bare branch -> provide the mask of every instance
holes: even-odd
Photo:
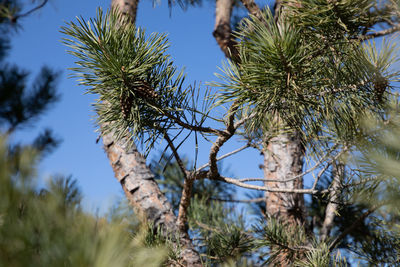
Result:
[[[209,177],[218,177],[219,175],[217,164],[217,154],[219,151],[222,145],[231,138],[234,134],[237,128],[235,128],[234,120],[235,114],[239,106],[235,103],[233,103],[228,113],[228,121],[227,126],[225,132],[226,134],[222,136],[220,135],[217,139],[213,145],[210,150],[209,161],[210,170],[209,171]]]
[[[222,156],[217,158],[216,161],[219,161],[235,154],[247,148],[251,147],[251,145],[249,144],[247,144],[243,146]],[[196,170],[198,172],[209,166],[209,163],[207,163],[203,165]]]
[[[184,175],[184,182],[178,212],[177,223],[178,228],[183,232],[186,232],[187,216],[187,210],[190,204],[191,198],[192,189],[193,189],[194,176],[189,174],[180,157],[172,141],[166,133],[164,137],[168,143],[168,144],[172,151],[177,162],[179,167]]]
[[[327,163],[324,167],[318,174],[314,181],[312,188],[313,189],[315,189],[318,183],[318,182],[324,173],[332,163],[336,161],[343,153],[347,152],[348,148],[346,147],[336,155],[332,160]]]
[[[28,16],[34,12],[40,9],[46,5],[48,1],[49,0],[43,0],[43,2],[37,6],[30,10],[24,13],[15,15],[10,18],[11,22],[15,23],[20,18]]]
[[[225,177],[220,176],[215,178],[211,178],[209,179],[223,181],[244,188],[262,191],[272,192],[285,193],[289,193],[308,194],[314,194],[321,193],[320,191],[313,189],[300,189],[280,188],[270,188],[265,186],[251,185],[243,183],[236,179]]]
[[[320,240],[325,241],[329,234],[333,226],[334,219],[337,212],[338,202],[337,204],[338,199],[338,195],[340,188],[341,182],[344,176],[344,164],[336,164],[334,161],[333,166],[333,172],[332,174],[333,178],[331,186],[331,191],[329,195],[329,202],[326,208],[324,221],[322,225],[321,232]]]
[[[209,127],[205,127],[193,125],[183,122],[183,121],[169,113],[164,111],[161,113],[170,119],[171,119],[175,122],[180,126],[186,129],[195,131],[199,132],[210,133],[221,136],[221,135],[225,135],[227,134],[223,131],[215,129]]]
[[[184,166],[183,162],[180,157],[178,153],[177,154],[177,150],[172,141],[169,137],[167,133],[166,134],[165,132],[164,137],[167,142],[169,147],[170,147],[173,154],[178,164],[178,165],[182,172],[185,180],[186,178],[187,180],[187,173],[188,173],[185,166]]]
[[[277,179],[257,178],[246,178],[240,179],[237,181],[244,182],[260,181],[267,182],[275,182],[284,183],[292,181],[302,177],[310,173],[320,166],[323,162],[334,149],[332,149],[324,155],[313,167],[302,173],[293,177],[281,180]],[[344,151],[342,151],[330,161],[328,163],[319,173],[317,177],[318,181],[322,175],[327,169],[333,161],[337,159]],[[313,188],[315,189],[315,185]],[[314,184],[316,185],[315,181]]]
[[[390,28],[380,31],[379,31],[365,35],[362,36],[358,39],[363,40],[368,40],[374,38],[385,36],[396,32],[399,31],[400,31],[400,24],[398,24]]]
[[[239,203],[255,203],[264,202],[265,200],[265,198],[263,196],[262,198],[246,199],[240,200],[242,199],[225,199],[211,198],[211,200],[216,201],[224,202]]]

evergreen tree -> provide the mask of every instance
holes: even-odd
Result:
[[[43,6],[47,1],[27,11],[23,11],[24,5],[18,1],[2,0],[0,3],[0,31],[1,35],[0,40],[0,130],[4,133],[11,134],[18,130],[33,126],[34,122],[58,100],[59,96],[56,90],[56,85],[59,73],[46,66],[41,69],[30,87],[28,84],[29,71],[23,69],[15,65],[6,62],[5,57],[10,47],[10,39],[20,26],[19,19],[28,15]],[[43,152],[49,152],[56,147],[59,141],[53,134],[51,129],[45,129],[32,141],[31,145]],[[13,145],[18,147],[18,143]]]
[[[81,84],[88,86],[89,92],[99,95],[96,109],[105,147],[117,177],[131,203],[166,236],[179,229],[181,237],[168,239],[176,249],[183,242],[177,261],[187,266],[210,265],[221,263],[244,266],[267,264],[279,266],[346,266],[359,255],[364,264],[399,264],[398,217],[393,206],[397,183],[397,151],[394,138],[390,144],[381,141],[384,134],[371,135],[370,128],[364,127],[363,120],[369,117],[382,127],[396,117],[397,98],[392,91],[399,74],[391,68],[397,57],[394,42],[383,40],[378,50],[373,39],[399,31],[399,2],[393,1],[353,0],[330,1],[326,0],[278,1],[274,16],[269,9],[262,10],[252,1],[241,1],[251,16],[242,20],[236,34],[232,34],[230,24],[233,1],[218,1],[214,36],[226,55],[231,58],[223,68],[222,82],[213,84],[220,89],[214,95],[207,91],[200,99],[200,88],[185,85],[183,74],[174,64],[167,52],[168,42],[165,36],[154,33],[148,37],[140,27],[135,26],[133,16],[118,4],[109,12],[98,11],[97,17],[88,22],[82,19],[64,26],[65,42],[78,59],[75,70]],[[236,179],[226,176],[217,162],[248,147],[255,147],[265,154],[264,168],[265,177]],[[267,192],[267,198],[258,207],[261,223],[251,228],[232,206],[241,201],[232,197],[231,187],[220,184],[234,185],[247,189]],[[196,161],[190,165],[180,156],[179,146],[192,134],[211,142],[208,163],[199,167]],[[163,140],[174,159],[166,158],[166,167],[155,167],[151,173],[133,142],[138,140],[149,151]],[[220,148],[236,134],[245,141],[244,147],[218,158]],[[373,158],[367,149],[372,147],[388,153],[390,166],[383,173],[381,156]],[[168,203],[152,179],[158,177],[173,206]],[[311,174],[313,186],[304,188],[303,176]],[[367,160],[361,169],[358,157],[363,153]],[[223,117],[214,117],[221,110],[228,110]],[[220,128],[209,127],[210,122],[221,124]],[[370,175],[370,168],[380,175]]]

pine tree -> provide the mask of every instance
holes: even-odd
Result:
[[[384,40],[378,50],[373,39],[391,34],[399,30],[399,3],[394,1],[350,0],[330,1],[326,0],[278,1],[275,15],[268,9],[262,10],[252,1],[241,1],[251,16],[242,20],[236,33],[231,32],[230,20],[234,2],[218,0],[214,36],[228,59],[220,76],[224,81],[212,84],[220,89],[212,95],[207,91],[199,101],[200,88],[184,85],[184,75],[174,64],[167,52],[168,43],[165,36],[154,33],[147,39],[143,29],[134,25],[134,12],[119,13],[117,6],[105,13],[99,10],[96,18],[87,23],[82,19],[64,26],[65,42],[71,49],[71,53],[78,58],[76,72],[81,84],[88,86],[90,92],[100,95],[96,109],[105,147],[117,177],[130,201],[145,218],[167,234],[179,230],[182,237],[170,240],[175,246],[183,239],[183,249],[178,257],[184,265],[193,266],[199,264],[193,244],[205,265],[223,262],[248,265],[266,263],[278,266],[348,266],[345,257],[354,253],[372,264],[398,264],[398,218],[392,209],[386,209],[387,201],[381,186],[393,178],[369,174],[358,163],[357,157],[365,150],[360,145],[374,140],[362,121],[368,117],[384,125],[392,111],[393,87],[399,75],[392,67],[397,57],[394,43]],[[216,198],[207,196],[207,192],[223,183],[265,192],[267,197],[258,207],[264,217],[257,227],[249,228],[238,216],[233,220],[221,220],[217,214],[236,214],[224,203],[213,211],[207,206],[215,201],[239,202],[231,194],[223,195],[224,190],[215,192]],[[265,155],[264,166],[265,177],[234,179],[224,174],[217,161],[249,147],[257,148]],[[148,152],[164,139],[172,156],[166,159],[166,170],[172,171],[172,175],[161,174],[161,168],[154,169],[173,205],[169,204],[154,181],[154,176],[137,150],[134,141],[143,143]],[[180,140],[186,140],[185,131],[211,140],[208,163],[202,166],[185,162],[179,152]],[[219,149],[234,136],[241,136],[246,142],[242,148],[218,158]],[[302,180],[308,173],[313,175],[313,186],[305,189]],[[226,108],[227,112],[222,118],[215,118],[216,110]],[[220,128],[205,126],[211,121],[221,124]],[[194,197],[197,187],[202,193]],[[305,202],[304,195],[312,196]],[[198,238],[205,242],[195,243]]]

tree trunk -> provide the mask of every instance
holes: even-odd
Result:
[[[181,259],[180,264],[186,266],[202,266],[200,256],[194,248],[188,235],[179,231],[176,222],[177,218],[173,213],[172,208],[166,197],[162,193],[154,179],[154,175],[146,164],[146,160],[138,151],[135,145],[127,146],[128,142],[133,142],[129,139],[125,139],[120,141],[114,141],[113,133],[109,133],[102,136],[105,151],[109,159],[114,172],[115,176],[120,183],[124,191],[127,198],[138,214],[148,222],[151,222],[156,227],[160,227],[163,232],[175,241],[176,246],[179,246],[181,251]],[[135,21],[137,12],[138,0],[112,0],[112,6],[118,9],[124,14],[128,15],[133,22]]]
[[[147,222],[153,223],[154,227],[160,227],[165,234],[169,235],[173,238],[178,237],[176,241],[181,247],[182,251],[181,255],[182,259],[182,264],[186,266],[201,266],[201,261],[199,256],[194,248],[188,235],[185,233],[180,232],[176,224],[176,217],[173,213],[172,208],[166,197],[163,195],[154,179],[154,175],[146,164],[146,160],[137,150],[134,144],[129,149],[124,141],[115,142],[112,133],[103,136],[104,147],[114,172],[115,176],[120,183],[124,191],[127,198],[137,213],[141,215]]]
[[[292,177],[297,176],[302,173],[304,153],[304,148],[298,135],[294,134],[282,133],[270,139],[264,150],[264,178],[275,181],[264,182],[266,186],[272,188],[299,189],[303,189],[303,181],[302,177],[286,182],[279,182]],[[289,193],[266,192],[266,210],[267,214],[290,224],[302,225],[304,222],[304,198],[303,194]]]

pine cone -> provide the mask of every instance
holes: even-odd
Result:
[[[146,100],[154,99],[158,97],[158,95],[150,85],[145,81],[137,81],[133,87],[132,86],[132,91],[134,92],[136,96]],[[133,103],[134,97],[130,92],[123,94],[120,98],[120,100],[121,110],[123,114],[125,119],[128,118]]]
[[[133,91],[140,97],[144,99],[154,99],[158,97],[158,95],[152,87],[145,81],[137,81],[139,82],[135,82],[135,84],[133,88]]]
[[[128,93],[121,96],[120,99],[121,110],[124,117],[126,119],[128,118],[130,111],[132,107],[133,99],[133,95],[129,93]]]
[[[375,97],[378,102],[381,102],[385,91],[389,84],[386,78],[379,75],[379,76],[376,77],[373,82],[375,91]]]

